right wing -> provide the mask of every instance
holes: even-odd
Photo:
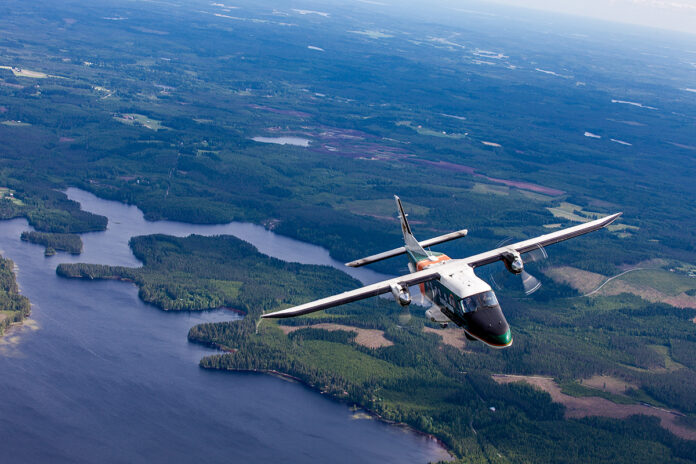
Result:
[[[459,260],[451,260],[444,264],[420,271],[369,285],[353,290],[275,312],[262,315],[263,318],[284,318],[297,316],[333,307],[390,292],[391,290],[391,285],[399,285],[410,286],[417,285],[424,282],[440,278],[441,272],[452,272],[451,268],[464,264]]]
[[[504,253],[512,249],[521,254],[543,247],[573,238],[602,228],[614,222],[622,213],[618,213],[595,220],[530,239],[478,254],[464,259],[466,263],[473,267],[477,267],[489,264],[502,259]]]

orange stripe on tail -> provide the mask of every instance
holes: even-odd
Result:
[[[422,260],[416,263],[417,270],[420,271],[427,268],[428,267],[433,264],[439,263],[450,260],[451,258],[444,254],[436,257],[435,256],[436,260],[432,260],[428,258]]]

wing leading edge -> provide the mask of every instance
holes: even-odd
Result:
[[[284,318],[297,316],[333,307],[390,292],[392,285],[398,285],[411,286],[439,278],[442,272],[456,264],[460,265],[465,264],[460,260],[453,260],[445,264],[432,268],[383,281],[353,290],[275,312],[262,315],[263,318]]]
[[[602,228],[614,222],[622,214],[621,212],[582,224],[516,243],[482,253],[469,257],[464,260],[469,265],[473,267],[477,267],[492,263],[502,259],[503,254],[511,249],[523,254],[533,250],[573,238]]]

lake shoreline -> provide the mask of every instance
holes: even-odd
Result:
[[[201,366],[201,369],[209,371],[215,371],[233,373],[242,373],[267,375],[289,381],[298,383],[311,390],[329,398],[337,403],[346,404],[350,404],[341,398],[328,392],[323,391],[297,377],[290,374],[273,369],[238,369],[230,368],[226,369],[210,368]],[[445,443],[441,439],[434,435],[417,429],[408,424],[387,419],[376,412],[356,403],[354,403],[349,407],[362,410],[371,417],[387,425],[394,426],[415,434],[426,438],[436,443],[448,454],[449,458],[444,460],[446,462],[455,461],[456,457]],[[191,343],[207,345],[198,341],[190,340]],[[220,349],[220,351],[228,353],[228,350]]]

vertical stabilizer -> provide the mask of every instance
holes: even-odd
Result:
[[[413,235],[400,199],[396,194],[394,197],[396,201],[399,216],[406,249],[409,252],[414,255],[414,258],[422,258],[430,256],[430,253],[423,249]]]

